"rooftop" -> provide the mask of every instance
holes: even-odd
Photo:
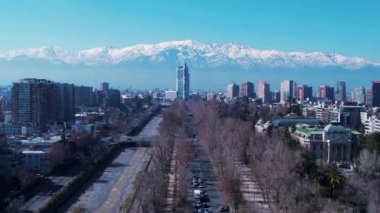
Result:
[[[46,152],[39,150],[25,150],[21,152],[24,154],[45,154]]]

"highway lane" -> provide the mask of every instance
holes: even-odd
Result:
[[[88,212],[118,212],[121,204],[132,191],[133,187],[133,183],[138,172],[142,170],[145,166],[150,157],[149,150],[151,148],[145,147],[140,147],[138,148],[132,148],[126,149],[120,153],[120,155],[114,159],[110,166],[109,166],[96,178],[94,180],[75,200],[71,201],[68,209],[71,210],[78,206],[83,207]],[[162,116],[156,116],[145,126],[138,136],[144,138],[153,137],[158,134],[158,126],[162,120]]]
[[[218,186],[218,178],[215,173],[213,169],[209,158],[207,154],[199,142],[194,142],[192,146],[193,147],[193,151],[195,155],[193,159],[190,164],[190,172],[192,176],[188,177],[189,191],[188,195],[190,201],[195,202],[193,190],[197,188],[192,188],[192,180],[193,176],[196,176],[204,181],[205,188],[204,188],[209,196],[210,200],[209,205],[210,203],[210,208],[212,212],[218,212],[218,207],[221,205],[226,205],[226,201],[223,193]]]
[[[124,150],[112,163],[109,167],[106,168],[103,172],[79,197],[73,204],[71,208],[75,206],[80,206],[86,209],[86,212],[118,212],[120,206],[126,196],[133,191],[133,182],[135,179],[136,175],[144,166],[148,159],[149,155],[147,152],[147,148],[134,148]]]

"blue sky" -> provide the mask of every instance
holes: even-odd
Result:
[[[380,0],[229,0],[138,0],[134,1],[122,0],[17,0],[0,0],[0,51],[37,47],[49,44],[72,50],[102,46],[125,46],[143,43],[154,43],[163,41],[189,39],[213,43],[236,42],[249,45],[261,49],[277,49],[287,51],[320,51],[335,52],[350,56],[358,56],[374,60],[380,61]]]

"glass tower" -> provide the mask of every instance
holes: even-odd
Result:
[[[189,97],[189,90],[190,86],[189,77],[189,73],[188,68],[186,62],[182,65],[177,67],[177,79],[176,84],[177,98],[181,100],[187,100]]]

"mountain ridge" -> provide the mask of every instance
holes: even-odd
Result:
[[[296,51],[288,52],[276,50],[260,50],[249,46],[236,43],[214,44],[216,43],[208,44],[191,40],[179,40],[177,41],[168,41],[155,44],[141,44],[125,47],[98,47],[80,50],[71,52],[55,46],[48,45],[36,48],[21,50],[13,50],[0,53],[0,60],[7,61],[43,60],[55,63],[95,65],[102,64],[116,64],[145,59],[152,63],[159,63],[163,61],[172,60],[179,62],[185,60],[190,62],[193,66],[206,67],[216,67],[226,65],[232,65],[239,66],[245,69],[250,69],[256,66],[262,66],[272,68],[289,68],[312,67],[339,67],[351,70],[355,70],[367,67],[373,67],[380,68],[380,62],[377,62],[358,57],[350,57],[334,53],[318,52],[304,52]]]

